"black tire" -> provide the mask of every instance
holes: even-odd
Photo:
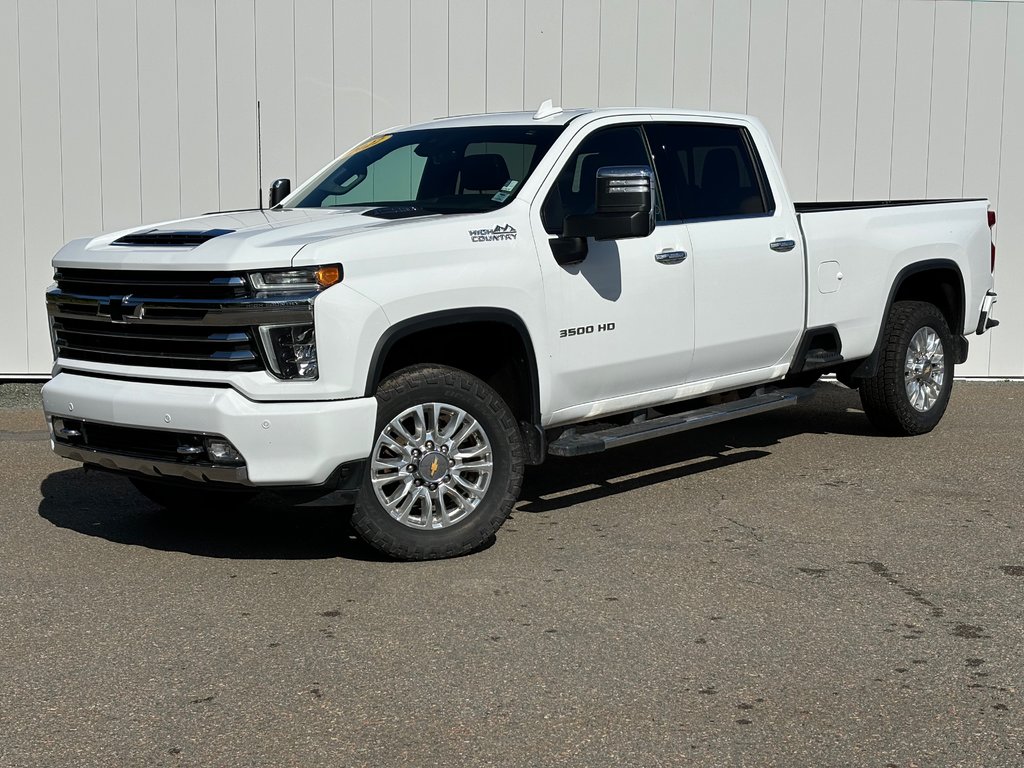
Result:
[[[186,512],[206,510],[230,510],[255,498],[258,492],[245,490],[231,490],[209,487],[198,484],[175,483],[141,478],[130,478],[131,482],[138,492],[163,509],[179,512]]]
[[[892,305],[881,340],[881,348],[876,375],[861,380],[859,391],[864,410],[873,425],[885,434],[900,436],[920,435],[931,431],[940,421],[946,409],[951,392],[954,370],[953,338],[943,314],[932,304],[916,301],[899,301]],[[909,347],[916,333],[923,328],[933,328],[941,342],[943,357],[943,380],[934,403],[926,410],[918,410],[912,403],[907,391],[906,366]]]
[[[516,419],[500,395],[483,381],[461,370],[441,365],[416,365],[397,372],[381,383],[376,393],[378,408],[374,445],[391,422],[410,408],[427,403],[445,403],[464,411],[482,427],[490,444],[492,470],[486,491],[473,510],[460,520],[445,527],[431,529],[411,527],[392,516],[378,498],[371,481],[372,455],[352,514],[351,525],[364,541],[379,551],[397,559],[408,560],[426,560],[457,556],[475,550],[491,538],[508,517],[518,496],[523,476],[524,450]]]

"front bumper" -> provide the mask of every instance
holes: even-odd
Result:
[[[55,417],[83,422],[181,434],[225,437],[236,447],[243,460],[241,464],[224,465],[173,458],[135,445],[129,450],[73,444],[59,437],[52,442],[56,454],[104,468],[154,476],[255,486],[299,486],[324,484],[341,464],[366,458],[370,453],[376,417],[375,398],[305,402],[258,402],[249,400],[231,388],[163,384],[84,376],[62,371],[43,387],[43,405],[49,422]]]

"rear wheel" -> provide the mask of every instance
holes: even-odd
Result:
[[[874,425],[887,434],[900,435],[917,435],[931,431],[941,419],[947,406],[952,388],[953,368],[952,356],[953,339],[943,314],[932,304],[914,301],[894,302],[886,323],[876,375],[863,380],[859,391],[865,412]]]
[[[399,559],[422,560],[454,556],[474,550],[488,540],[508,517],[519,492],[524,462],[522,442],[515,418],[502,398],[484,382],[458,369],[433,365],[418,365],[398,372],[382,382],[376,394],[378,401],[377,433],[351,522],[355,531],[374,548]]]

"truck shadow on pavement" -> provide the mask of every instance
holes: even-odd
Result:
[[[161,509],[140,495],[126,479],[109,473],[78,468],[53,473],[42,482],[39,515],[54,525],[113,542],[207,557],[241,559],[313,559],[340,558],[387,562],[386,558],[362,542],[348,526],[350,508],[331,503],[329,498],[317,504],[293,506],[270,495],[221,509],[190,512],[173,512]]]
[[[356,537],[348,524],[350,507],[328,499],[312,504],[294,506],[271,495],[215,511],[173,512],[161,510],[137,493],[126,479],[108,473],[77,468],[53,473],[42,482],[39,515],[56,526],[113,542],[207,557],[246,559],[345,559],[390,562]],[[808,404],[632,446],[602,454],[572,459],[549,458],[542,466],[529,468],[515,512],[538,513],[547,512],[767,456],[770,448],[789,436],[810,433],[872,436],[876,434],[861,411],[857,393],[834,385],[818,384],[816,398]]]
[[[543,513],[732,465],[754,460],[770,455],[768,448],[779,444],[783,439],[802,434],[837,434],[872,437],[878,434],[863,414],[858,392],[830,383],[820,383],[815,386],[815,398],[805,404],[633,445],[599,454],[568,459],[549,457],[541,467],[527,471],[516,512]]]

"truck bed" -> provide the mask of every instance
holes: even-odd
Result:
[[[950,199],[918,199],[896,200],[849,201],[813,202],[795,202],[794,206],[797,214],[858,209],[879,208],[967,202],[976,202],[983,201],[983,198],[952,198]]]

